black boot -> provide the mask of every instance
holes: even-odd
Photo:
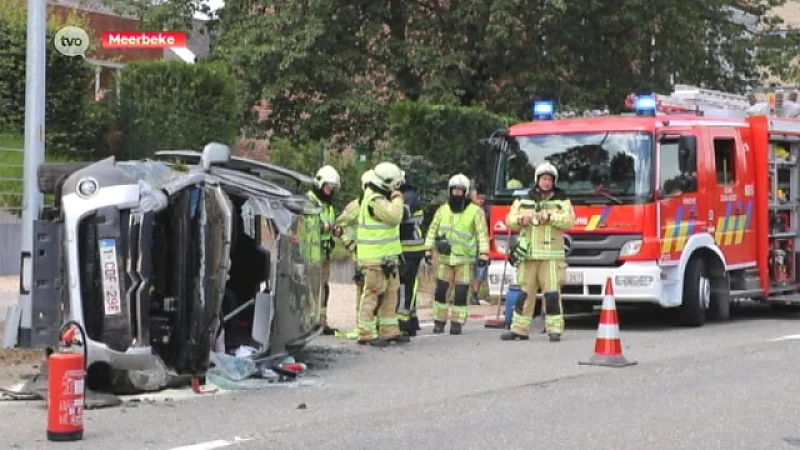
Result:
[[[409,343],[411,340],[409,336],[408,335],[400,334],[400,335],[387,339],[389,341],[394,341],[395,343],[400,344]]]
[[[549,338],[550,342],[560,342],[561,338],[561,334],[557,333],[551,333],[550,335],[549,333]]]
[[[323,334],[326,335],[335,335],[338,330],[338,329],[325,325],[323,329]]]
[[[409,322],[406,328],[401,330],[404,335],[409,337],[413,337],[417,336],[417,331],[416,329],[411,322]]]
[[[521,335],[517,334],[512,331],[508,331],[510,332],[503,333],[501,336],[501,340],[505,341],[524,340],[529,340],[529,336]]]
[[[414,317],[410,320],[412,321],[412,325],[416,331],[420,331],[421,329],[420,323],[418,317]]]
[[[379,339],[374,339],[368,342],[369,345],[375,347],[386,347],[390,345],[390,340],[381,338],[377,338]]]
[[[454,322],[451,322],[450,331],[450,335],[460,335],[462,332],[462,324]]]
[[[411,328],[410,325],[410,321],[400,320],[399,319],[398,326],[402,334],[408,335]]]
[[[436,334],[440,334],[444,333],[445,329],[446,322],[442,321],[435,321],[435,324],[433,329],[433,333]]]

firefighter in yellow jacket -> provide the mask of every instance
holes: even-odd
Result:
[[[306,194],[314,203],[322,207],[322,211],[320,215],[320,227],[322,251],[322,302],[320,314],[320,323],[326,335],[333,335],[337,331],[327,324],[327,307],[330,294],[329,280],[330,276],[330,262],[334,244],[334,237],[341,236],[341,229],[335,226],[334,222],[336,217],[332,202],[336,191],[340,186],[340,175],[331,165],[326,165],[318,170],[314,179],[312,189]]]
[[[489,257],[488,235],[484,210],[471,202],[467,196],[470,190],[470,181],[464,174],[457,174],[450,179],[448,184],[449,194],[448,203],[438,208],[429,227],[425,243],[426,252],[425,259],[429,265],[432,259],[432,250],[434,246],[439,254],[438,259],[437,277],[433,304],[434,326],[433,333],[438,334],[443,333],[448,319],[450,319],[450,335],[459,335],[468,317],[469,307],[467,302],[475,264],[488,265]],[[448,292],[454,284],[453,306],[448,306]]]
[[[518,283],[522,288],[516,304],[510,331],[501,336],[502,340],[529,340],[532,318],[535,307],[537,291],[541,291],[543,299],[543,312],[545,316],[545,330],[553,343],[559,341],[564,329],[564,321],[560,290],[566,275],[566,255],[564,243],[564,232],[572,227],[575,220],[575,214],[571,203],[563,191],[556,187],[559,171],[549,163],[542,163],[535,168],[535,185],[529,198],[515,200],[505,222],[513,230],[520,230],[520,237],[512,252],[512,264],[517,265]]]
[[[344,230],[341,239],[347,251],[352,252],[354,264],[354,275],[353,279],[356,289],[355,307],[357,316],[364,284],[364,269],[359,266],[356,256],[356,232],[360,209],[360,203],[363,197],[367,184],[372,178],[373,170],[371,169],[362,174],[361,181],[362,195],[348,203],[339,217],[335,221],[336,226],[340,227]],[[358,339],[358,328],[353,329],[355,330],[335,333],[337,336],[352,339]]]
[[[399,229],[404,210],[403,195],[398,189],[403,183],[404,174],[395,164],[384,162],[374,167],[372,178],[367,184],[359,209],[359,217],[356,232],[356,256],[358,265],[364,268],[364,285],[358,317],[359,344],[384,347],[392,342],[403,343],[411,342],[409,337],[400,333],[397,313],[400,259],[402,252]]]

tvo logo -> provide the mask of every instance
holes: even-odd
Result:
[[[89,46],[90,39],[86,31],[78,27],[72,26],[66,26],[58,31],[55,36],[54,43],[56,50],[63,55],[68,56],[80,56],[85,58],[85,54]]]

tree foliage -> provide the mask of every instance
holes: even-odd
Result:
[[[376,164],[377,160],[367,160],[363,164],[359,164],[351,157],[332,151],[322,141],[299,143],[293,143],[290,139],[277,137],[270,141],[270,162],[313,176],[319,168],[326,164],[333,166],[340,173],[341,185],[334,198],[334,206],[338,215],[350,201],[361,195],[360,178],[364,171]]]
[[[205,0],[101,0],[102,4],[119,14],[135,17],[141,21],[140,27],[146,30],[191,31],[193,17],[198,13],[210,18],[207,28],[213,28],[217,21],[214,13]]]
[[[198,150],[211,141],[222,142],[231,145],[239,133],[239,107],[236,101],[236,81],[223,64],[217,62],[189,64],[178,61],[137,61],[129,64],[122,70],[119,83],[118,115],[124,142],[123,157],[138,158],[151,156],[155,151],[173,149],[189,149]]]
[[[481,139],[487,138],[496,130],[516,123],[515,118],[493,114],[481,108],[437,105],[420,102],[403,101],[395,103],[391,108],[389,120],[390,131],[389,150],[382,155],[387,159],[394,161],[408,174],[427,202],[440,203],[444,200],[449,178],[459,172],[483,182],[487,182],[494,155],[480,144]]]
[[[94,70],[83,58],[64,56],[56,50],[53,42],[57,30],[68,24],[80,26],[84,23],[78,15],[72,15],[62,22],[51,16],[47,24],[46,47],[45,146],[47,152],[69,158],[88,158],[96,155],[109,119],[107,112],[102,106],[94,103],[91,97],[94,80]],[[0,111],[0,132],[23,135],[25,117],[26,46],[27,10],[25,2],[18,0],[0,0]]]
[[[738,0],[572,0],[461,0],[457,2],[435,2],[428,0],[388,0],[384,2],[342,2],[331,0],[255,0],[247,2],[229,2],[220,13],[221,33],[214,56],[230,63],[244,82],[242,96],[249,105],[265,99],[268,103],[269,116],[251,115],[249,132],[255,135],[272,132],[297,139],[315,140],[339,134],[345,142],[374,141],[384,137],[387,105],[398,98],[451,105],[482,106],[494,112],[526,117],[534,94],[546,91],[557,95],[562,103],[619,110],[625,95],[644,86],[664,91],[678,82],[739,92],[757,83],[759,64],[767,64],[767,72],[784,71],[780,63],[798,52],[789,46],[793,38],[770,33],[782,24],[770,11],[787,0],[756,0],[748,2],[749,24],[731,10],[742,6]]]

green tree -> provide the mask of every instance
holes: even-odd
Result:
[[[216,16],[205,0],[100,0],[103,5],[118,13],[135,17],[141,21],[140,28],[146,30],[182,31],[187,32],[193,30],[192,23],[193,17],[198,13],[205,15],[210,19],[206,25],[210,30],[217,22]]]
[[[239,117],[240,109],[237,102],[236,81],[225,65],[218,62],[204,62],[189,64],[178,61],[138,61],[129,64],[123,69],[119,81],[119,92],[118,113],[124,144],[123,157],[132,158],[146,157],[159,150],[191,149],[198,150],[211,141],[215,141],[232,144],[239,133]]]
[[[441,203],[445,199],[447,182],[452,175],[462,173],[486,182],[490,174],[492,157],[488,149],[481,146],[480,141],[498,129],[518,122],[515,118],[493,114],[481,108],[429,104],[422,102],[396,102],[391,108],[389,149],[382,154],[385,158],[395,162],[408,173],[427,203]]]
[[[214,56],[230,63],[243,81],[242,96],[248,106],[265,99],[268,113],[250,115],[248,133],[257,136],[271,132],[303,141],[338,136],[345,144],[362,140],[373,143],[385,137],[387,104],[399,99],[465,106],[485,106],[489,111],[529,118],[531,99],[539,92],[553,92],[564,104],[619,109],[626,94],[644,86],[666,91],[674,83],[692,83],[725,90],[741,90],[757,81],[760,64],[766,64],[766,71],[787,58],[788,41],[767,36],[782,22],[770,12],[787,0],[754,0],[746,6],[760,30],[754,37],[731,13],[731,8],[743,8],[737,0],[621,0],[617,1],[585,0],[462,0],[458,2],[434,2],[419,0],[389,0],[383,3],[291,0],[255,0],[248,2],[229,2],[220,13],[220,37],[214,47]]]
[[[321,141],[295,144],[286,138],[273,138],[270,143],[269,157],[271,162],[306,174],[313,177],[317,170],[325,164],[331,165],[339,172],[341,180],[341,186],[334,198],[334,206],[338,214],[342,212],[347,203],[361,195],[360,180],[362,173],[349,155],[343,155],[326,148],[325,143]],[[367,161],[367,166],[373,166],[376,161]]]
[[[396,99],[425,100],[444,104],[467,105],[484,104],[503,111],[520,110],[539,82],[558,73],[557,68],[537,65],[544,48],[539,22],[560,9],[557,2],[495,0],[491,1],[469,0],[434,7],[430,2],[392,0],[381,4],[326,1],[314,2],[261,0],[226,5],[220,13],[220,39],[214,47],[215,57],[228,61],[245,81],[243,94],[247,103],[252,104],[262,99],[268,101],[270,112],[267,118],[252,115],[250,133],[257,135],[268,130],[284,136],[311,140],[339,135],[344,142],[364,141],[371,144],[385,136],[387,104]]]
[[[626,95],[638,89],[649,88],[668,93],[675,83],[690,84],[732,92],[741,92],[758,84],[762,68],[771,73],[781,65],[775,56],[777,50],[796,55],[797,49],[789,49],[786,40],[776,39],[771,32],[783,25],[783,21],[772,13],[775,7],[784,4],[787,0],[757,0],[744,3],[734,0],[685,1],[667,0],[624,0],[613,2],[590,0],[571,1],[548,30],[548,38],[561,43],[565,51],[554,53],[552,62],[571,75],[561,80],[554,80],[550,88],[566,101],[619,110]]]
[[[92,158],[104,153],[102,136],[109,124],[110,116],[102,104],[95,103],[91,96],[94,80],[94,69],[82,58],[64,56],[56,50],[53,42],[56,32],[66,24],[80,26],[84,23],[78,15],[72,15],[63,22],[53,17],[48,20],[46,44],[45,144],[46,152],[70,158]],[[26,72],[26,42],[27,8],[25,2],[18,0],[0,0],[0,111],[0,131],[22,136],[24,128],[25,88]]]

